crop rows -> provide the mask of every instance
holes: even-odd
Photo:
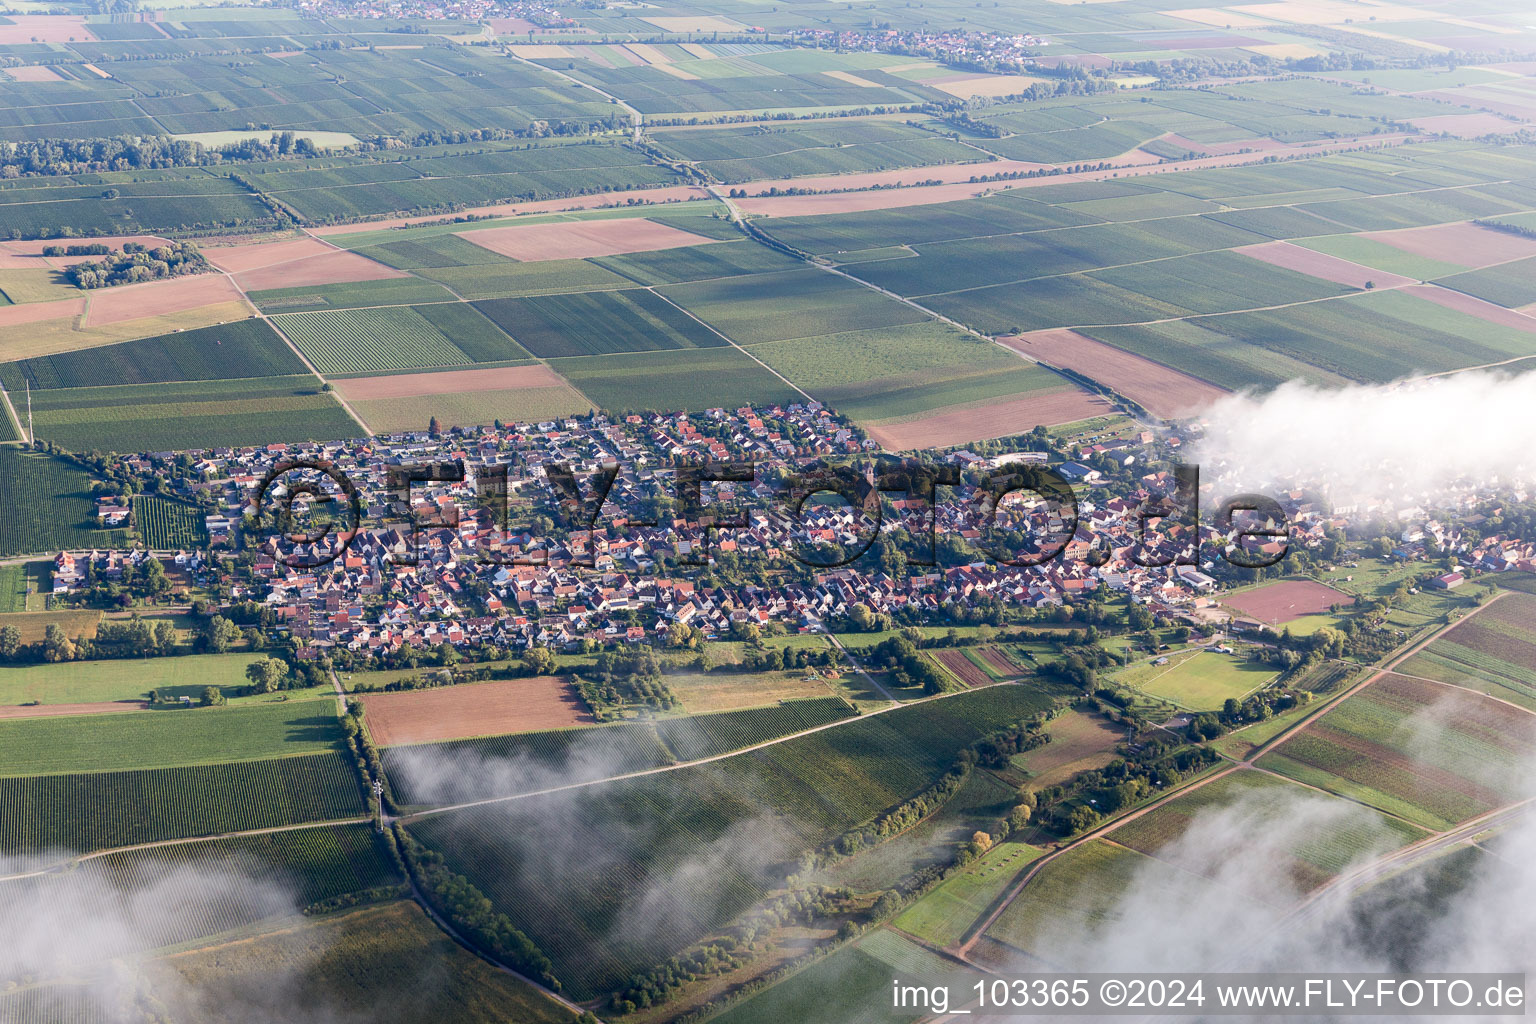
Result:
[[[7,446],[0,448],[0,492],[6,496],[0,508],[0,555],[4,556],[67,549],[110,547],[121,532],[95,529],[95,506],[89,495],[90,480],[87,475],[61,461],[39,453],[31,453]]]
[[[319,311],[282,318],[281,326],[322,373],[347,373],[424,367],[463,365],[472,361],[459,347],[415,310],[403,307],[392,308]]]
[[[366,810],[354,768],[340,752],[257,761],[163,769],[0,779],[0,853],[32,855],[55,850],[86,851],[161,840],[360,815]]]
[[[682,761],[695,760],[758,744],[778,737],[824,725],[852,716],[853,711],[844,700],[835,696],[785,702],[777,706],[722,712],[660,722],[657,731],[665,745]]]
[[[201,511],[194,507],[156,496],[146,495],[135,498],[135,513],[138,531],[149,549],[155,551],[204,547],[208,538]]]

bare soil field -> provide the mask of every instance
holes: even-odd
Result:
[[[980,657],[991,666],[993,670],[1004,676],[1016,676],[1025,674],[1025,670],[1010,660],[1005,653],[996,648],[990,647],[984,647],[977,651]]]
[[[1284,580],[1226,597],[1222,603],[1239,612],[1267,623],[1285,624],[1308,614],[1326,613],[1331,605],[1352,605],[1356,602],[1352,596],[1311,580]]]
[[[1048,364],[1079,372],[1110,387],[1141,405],[1154,415],[1171,418],[1205,407],[1228,394],[1224,390],[1206,382],[1066,329],[1051,329],[998,339],[1005,345]]]
[[[1029,395],[978,406],[965,406],[899,423],[866,426],[867,432],[887,450],[911,450],[946,446],[1029,431],[1040,425],[1049,426],[1113,414],[1115,407],[1102,397],[1074,389]]]
[[[988,686],[992,681],[983,671],[967,659],[962,651],[953,649],[929,651],[930,655],[953,675],[971,687]]]
[[[88,327],[107,325],[140,318],[179,312],[214,304],[240,301],[242,296],[229,278],[223,275],[209,273],[163,281],[99,289],[90,293],[84,325]]]
[[[544,363],[523,366],[345,379],[334,381],[338,390],[348,401],[408,397],[441,394],[563,386],[566,382]]]
[[[1466,222],[1365,233],[1362,237],[1385,243],[1408,253],[1476,268],[1484,267],[1536,255],[1536,240]]]
[[[1536,318],[1528,313],[1503,307],[1455,290],[1431,284],[1408,286],[1402,291],[1457,311],[1466,313],[1489,322],[1525,331],[1536,331]]]
[[[712,198],[706,190],[697,186],[667,186],[658,188],[594,194],[589,196],[477,207],[455,212],[454,216],[478,215],[497,215],[511,217],[524,214],[538,214],[592,209],[628,205],[629,200],[639,203],[663,204]],[[445,221],[443,215],[423,215],[326,226],[306,229],[312,236],[320,237]]]
[[[44,43],[66,43],[72,41],[96,41],[97,37],[92,33],[83,16],[71,15],[35,15],[13,14],[8,16],[9,24],[0,24],[0,45],[19,45],[33,42]]]
[[[85,313],[86,300],[83,295],[77,298],[0,307],[0,329],[54,319],[72,318]]]
[[[360,695],[373,741],[382,746],[450,740],[469,737],[551,729],[593,723],[591,715],[584,708],[571,685],[561,677],[545,676],[481,683],[469,683],[424,690]]]
[[[582,222],[570,222],[496,228],[459,233],[461,237],[495,253],[523,262],[604,256],[691,246],[714,241],[706,237],[641,218],[618,219]]]
[[[62,81],[62,77],[50,67],[42,65],[33,65],[20,67],[6,68],[3,73],[12,81],[32,83]]]
[[[234,279],[242,289],[249,291],[396,278],[409,276],[406,272],[397,270],[352,252],[332,250],[319,255],[271,265],[236,275]]]
[[[1194,152],[1213,156],[1230,155],[1251,149],[1268,150],[1284,148],[1284,144],[1270,138],[1262,137],[1225,142],[1197,142],[1176,133],[1170,133],[1162,136],[1162,141],[1172,145],[1186,148]]]
[[[884,188],[904,183],[911,184],[921,181],[937,181],[947,183],[967,183],[975,176],[1036,170],[1050,165],[1013,160],[995,160],[972,163],[940,164],[886,171],[754,181],[748,187],[754,190],[754,195],[763,195],[771,188],[797,188],[818,190]]]
[[[66,716],[110,713],[137,710],[143,710],[147,705],[139,701],[110,701],[106,702],[0,706],[0,720],[27,718]]]
[[[301,237],[278,241],[248,242],[227,246],[205,248],[201,251],[210,263],[222,270],[234,274],[336,251],[333,247],[314,238]]]
[[[1321,253],[1282,241],[1277,241],[1236,248],[1236,252],[1274,266],[1356,288],[1364,288],[1368,282],[1378,287],[1395,287],[1412,283],[1413,279],[1381,271],[1337,257]]]
[[[1477,138],[1485,135],[1518,132],[1524,125],[1490,113],[1472,113],[1429,116],[1409,119],[1411,124],[1424,131],[1438,133],[1444,132],[1463,138]]]
[[[525,34],[538,31],[538,26],[534,23],[525,19],[516,17],[500,17],[488,19],[491,29],[497,34]]]

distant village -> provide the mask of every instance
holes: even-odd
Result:
[[[310,656],[342,647],[363,658],[446,644],[518,649],[652,641],[680,622],[709,638],[729,635],[739,622],[774,631],[819,632],[860,605],[897,623],[1003,621],[1005,617],[1068,616],[1073,604],[1119,594],[1168,618],[1195,621],[1224,581],[1240,581],[1215,553],[1225,543],[1204,515],[1199,530],[1201,561],[1192,565],[1196,538],[1187,525],[1157,526],[1152,547],[1142,541],[1141,507],[1175,489],[1168,461],[1182,439],[1140,431],[1075,444],[1057,464],[1042,431],[985,456],[969,449],[933,454],[930,461],[956,467],[969,478],[1051,460],[1077,493],[1078,518],[1037,494],[1019,491],[992,518],[972,487],[940,488],[939,500],[887,493],[877,545],[867,514],[881,503],[872,483],[853,501],[807,501],[797,517],[783,499],[788,475],[848,458],[872,464],[875,444],[818,404],[608,419],[604,416],[320,444],[137,455],[125,467],[204,511],[209,549],[155,552],[165,567],[213,584],[228,602],[259,602]],[[295,459],[331,464],[357,488],[361,528],[338,558],[333,543],[290,544],[252,518],[259,489],[272,467]],[[1404,558],[1457,553],[1438,585],[1457,586],[1467,574],[1536,568],[1536,544],[1498,535],[1463,544],[1460,531],[1482,517],[1467,517],[1456,527],[1412,509],[1391,516],[1398,529],[1391,553]],[[1280,496],[1291,551],[1331,552],[1350,518],[1299,491]],[[148,551],[60,552],[54,560],[52,592],[61,597],[142,563]],[[678,466],[732,460],[755,463],[752,480],[703,485],[699,509],[678,504]],[[390,481],[405,466],[464,464],[464,479],[412,483],[408,505]],[[977,552],[994,536],[1010,537],[1019,550],[1062,554],[1033,568],[1007,565]],[[572,470],[588,508],[561,525],[561,497],[549,473],[560,464]],[[509,528],[476,494],[476,478],[499,480],[505,473]],[[131,498],[103,495],[96,510],[103,526],[123,525],[131,516]],[[614,466],[612,485],[590,531],[592,488],[605,466]],[[1250,556],[1277,556],[1288,540],[1249,537],[1243,545]],[[271,512],[288,483],[320,474],[294,470],[263,499]],[[923,559],[930,521],[941,557]],[[325,511],[336,516],[347,504],[340,493]]]

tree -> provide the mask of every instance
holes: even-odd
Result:
[[[430,417],[428,427],[429,434],[436,436],[441,433],[441,428],[436,415]]]
[[[20,633],[16,626],[7,625],[0,629],[0,658],[8,660],[15,657],[20,648]]]
[[[214,615],[204,628],[203,639],[208,650],[215,653],[222,653],[240,638],[241,634],[240,628],[234,623],[220,615]]]
[[[177,635],[174,626],[168,621],[162,619],[154,622],[152,644],[154,652],[158,655],[165,656],[172,654],[177,646]]]
[[[203,706],[214,706],[226,703],[226,699],[220,689],[215,686],[206,686],[202,691],[200,702]]]
[[[287,664],[277,658],[267,658],[248,664],[245,674],[259,693],[271,693],[279,689],[288,672]]]
[[[542,646],[533,646],[528,649],[523,656],[524,665],[532,675],[548,675],[554,672],[557,666],[557,660],[554,654],[549,648]]]
[[[60,662],[72,660],[75,656],[76,650],[74,643],[66,636],[61,626],[56,623],[50,623],[46,626],[43,647],[44,660],[50,662]]]

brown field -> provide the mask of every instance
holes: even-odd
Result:
[[[1477,268],[1536,255],[1536,240],[1466,222],[1364,233],[1363,236],[1416,255]]]
[[[42,65],[29,66],[8,68],[4,69],[4,73],[11,81],[32,83],[62,81],[62,77],[50,67]]]
[[[899,423],[865,426],[868,433],[886,449],[894,451],[941,447],[1029,431],[1039,425],[1051,426],[1115,413],[1115,407],[1104,398],[1072,388],[1056,392],[1037,393],[977,406],[965,406]]]
[[[493,252],[524,262],[614,255],[696,245],[713,241],[708,238],[642,218],[619,219],[582,222],[568,222],[496,228],[459,233],[461,237]]]
[[[509,217],[526,214],[540,214],[622,206],[634,204],[664,204],[713,198],[700,186],[666,186],[657,188],[633,190],[620,193],[601,193],[583,197],[481,206],[455,212],[454,217],[470,215],[497,215]],[[349,224],[331,225],[308,229],[311,235],[319,237],[445,221],[443,215],[421,215]]]
[[[568,58],[573,55],[563,46],[558,44],[514,44],[507,47],[515,56],[527,59],[551,59]]]
[[[513,17],[488,18],[491,29],[497,34],[525,34],[537,31],[539,27],[534,23],[523,18]]]
[[[1015,663],[1000,649],[992,647],[984,647],[977,650],[978,655],[995,671],[1006,677],[1017,676],[1025,674],[1025,670]]]
[[[560,677],[545,676],[481,683],[468,683],[426,690],[361,695],[370,734],[377,744],[384,746],[449,740],[477,736],[552,729],[593,723],[569,682]]]
[[[656,63],[649,66],[659,71],[681,80],[690,81],[695,81],[700,80],[700,76],[668,63]]]
[[[1470,87],[1463,89],[1434,91],[1420,94],[1423,98],[1444,101],[1464,107],[1473,106],[1497,114],[1503,114],[1523,120],[1528,120],[1536,116],[1536,97],[1525,99],[1513,92],[1489,88]]]
[[[302,237],[278,241],[248,242],[227,246],[206,248],[202,250],[208,261],[220,269],[233,274],[336,251],[334,247],[313,238]]]
[[[72,318],[85,313],[86,299],[82,297],[45,302],[31,303],[0,307],[0,328],[14,327],[46,320]],[[17,358],[10,354],[9,339],[5,347],[6,358]]]
[[[1413,279],[1370,268],[1354,262],[1311,250],[1282,241],[1239,247],[1234,251],[1274,266],[1356,288],[1364,288],[1369,281],[1377,287],[1393,287],[1412,283]]]
[[[6,359],[19,359],[71,351],[213,325],[247,318],[252,315],[252,308],[242,300],[197,307],[193,309],[87,328],[77,327],[77,316],[36,321],[24,332],[9,332],[0,348]],[[5,325],[4,315],[14,307],[2,307],[0,311],[0,328]],[[34,303],[24,308],[34,308]]]
[[[937,181],[947,183],[968,183],[972,177],[981,175],[1035,170],[1049,165],[1013,160],[994,160],[974,163],[942,164],[896,170],[754,181],[747,186],[756,195],[762,195],[772,188],[784,189],[789,187],[820,190],[884,188],[905,183],[912,184],[921,181]]]
[[[1309,614],[1326,613],[1332,604],[1351,605],[1356,602],[1352,596],[1311,580],[1284,580],[1226,597],[1221,603],[1246,615],[1267,623],[1284,624]]]
[[[1103,767],[1116,757],[1115,746],[1125,738],[1122,730],[1099,716],[1075,711],[1068,711],[1049,721],[1045,730],[1053,737],[1050,743],[1018,756],[1018,763],[1031,773],[1030,787],[1037,790],[1060,783],[1081,771]]]
[[[488,425],[499,419],[505,423],[534,423],[585,414],[593,408],[593,402],[563,382],[560,386],[518,388],[355,401],[349,403],[375,432],[388,433],[425,429],[435,416],[443,427]]]
[[[234,280],[245,292],[312,285],[378,280],[410,276],[406,272],[397,270],[352,252],[333,250],[318,255],[271,265],[235,275]]]
[[[562,386],[567,383],[545,364],[483,369],[447,371],[337,380],[335,384],[339,392],[350,401],[489,391]]]
[[[1173,145],[1183,147],[1195,152],[1214,156],[1234,154],[1246,149],[1269,149],[1284,148],[1284,144],[1266,137],[1258,137],[1226,142],[1197,142],[1176,133],[1169,133],[1162,136],[1162,140]]]
[[[47,625],[51,623],[58,623],[70,639],[78,637],[95,638],[102,613],[92,610],[70,610],[68,611],[22,612],[0,614],[0,626],[15,626],[20,634],[20,642],[24,644],[42,642]]]
[[[972,687],[986,686],[993,682],[983,671],[967,659],[962,651],[953,649],[929,651],[930,655],[951,674]]]
[[[147,705],[140,701],[117,701],[86,703],[0,706],[0,720],[25,718],[67,716],[119,712],[144,709]]]
[[[141,318],[186,311],[213,304],[239,301],[243,298],[229,278],[221,274],[209,273],[156,282],[99,289],[91,292],[83,325],[89,327],[109,325]]]
[[[1004,345],[1048,364],[1079,372],[1110,387],[1160,417],[1174,417],[1205,407],[1228,394],[1224,390],[1206,382],[1066,329],[1050,329],[999,339]]]
[[[1518,131],[1525,126],[1490,113],[1439,115],[1409,119],[1414,126],[1424,131],[1438,133],[1444,132],[1463,138],[1475,138],[1490,134],[1500,134]]]
[[[11,24],[0,24],[0,45],[11,45],[26,44],[34,41],[42,43],[62,43],[72,41],[96,41],[97,37],[91,32],[83,16],[69,15],[35,15],[14,14],[7,16]]]
[[[1525,331],[1536,331],[1536,317],[1520,311],[1506,308],[1458,291],[1434,285],[1415,285],[1402,289],[1408,293],[1454,310],[1468,314],[1490,322]]]

